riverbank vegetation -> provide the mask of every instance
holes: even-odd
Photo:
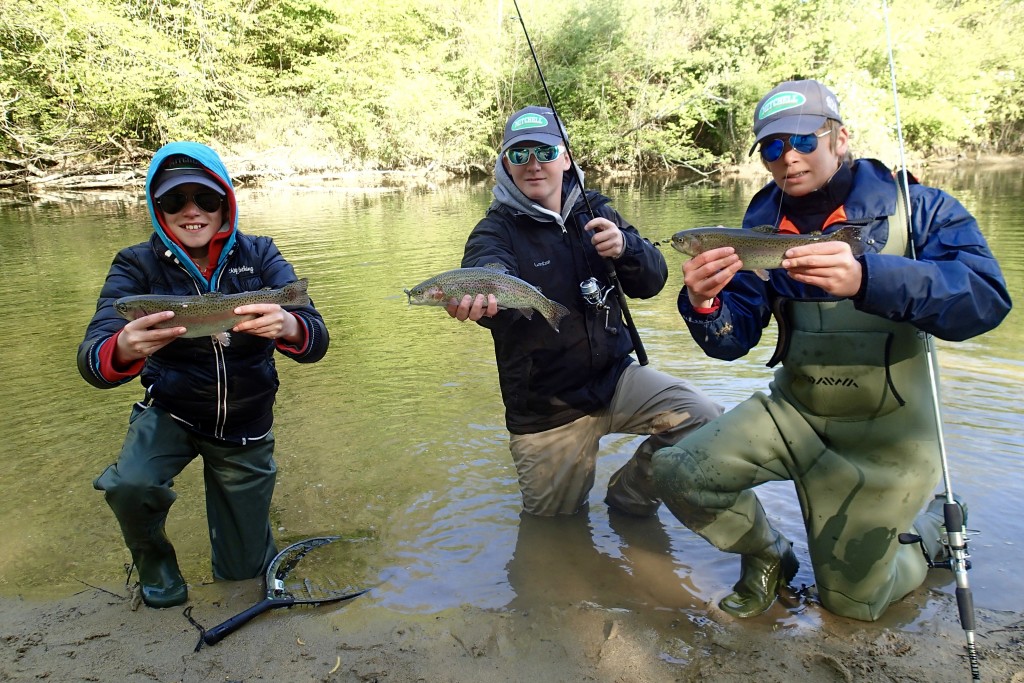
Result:
[[[490,169],[506,115],[521,105],[546,102],[513,0],[7,0],[0,4],[0,181],[66,169],[113,168],[116,164],[143,165],[153,150],[169,140],[196,139],[259,165],[260,158],[301,171],[436,168],[458,173]],[[574,154],[585,168],[647,170],[687,167],[703,171],[747,160],[751,114],[759,97],[778,81],[793,77],[819,78],[837,91],[858,152],[872,152],[894,162],[896,125],[882,0],[562,0],[520,0],[519,4],[554,101],[571,134]],[[952,156],[972,152],[1020,153],[1024,145],[1024,58],[1017,39],[1024,27],[1024,3],[975,0],[899,0],[889,10],[903,133],[908,150],[918,156]]]

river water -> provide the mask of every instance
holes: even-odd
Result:
[[[605,438],[589,511],[565,520],[520,519],[519,491],[507,444],[490,335],[478,326],[454,322],[440,308],[409,307],[401,290],[459,263],[465,238],[490,201],[489,182],[465,182],[413,188],[240,190],[241,228],[251,234],[271,234],[300,276],[310,278],[310,292],[332,333],[332,347],[324,361],[305,367],[280,359],[282,386],[276,411],[279,476],[272,512],[279,545],[314,535],[339,534],[355,540],[342,571],[376,588],[376,600],[399,612],[430,613],[462,605],[502,609],[585,603],[695,619],[727,591],[738,575],[738,559],[715,550],[677,523],[667,510],[651,521],[610,517],[602,501],[606,478],[631,455],[637,437]],[[145,240],[151,230],[143,201],[130,193],[8,199],[0,203],[0,349],[0,443],[6,453],[0,492],[0,596],[60,597],[92,585],[117,586],[129,557],[112,514],[90,482],[118,455],[131,403],[142,395],[138,382],[104,392],[86,385],[75,368],[75,354],[111,259],[119,248]],[[1015,310],[999,329],[963,344],[938,343],[946,440],[954,489],[969,502],[973,567],[969,577],[977,605],[1024,612],[1024,598],[1011,567],[1024,565],[1024,464],[1022,454],[1021,380],[1024,375],[1024,324]],[[729,408],[767,386],[774,333],[744,359],[727,363],[703,357],[674,311],[683,257],[665,246],[671,279],[661,296],[630,305],[653,366],[696,382]],[[701,225],[736,224],[759,182],[691,183],[647,180],[601,187],[650,240],[665,240],[676,230]],[[1024,302],[1024,170],[957,170],[922,174],[923,180],[950,190],[976,215],[1004,269],[1015,303]],[[179,496],[167,524],[185,576],[193,586],[211,580],[200,465],[194,463],[174,483]],[[794,540],[803,564],[796,583],[812,584],[797,503],[791,485],[772,483],[758,490],[773,521]],[[928,614],[928,590],[922,588],[885,618],[910,629]],[[762,620],[815,622],[820,607],[788,612],[776,607]],[[950,593],[955,587],[949,571],[933,571],[926,588]]]

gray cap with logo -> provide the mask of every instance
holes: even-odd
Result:
[[[563,145],[563,133],[568,138],[563,125],[560,133],[558,120],[550,108],[534,106],[528,106],[512,114],[506,122],[501,148],[499,154],[519,143],[528,141],[548,145]]]
[[[828,118],[841,122],[838,99],[827,87],[815,80],[785,81],[775,87],[760,100],[755,110],[753,130],[756,139],[748,154],[752,154],[762,140],[774,135],[785,134],[808,134],[813,133],[823,126]]]

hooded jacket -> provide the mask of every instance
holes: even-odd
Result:
[[[116,337],[128,322],[117,314],[112,303],[122,296],[148,294],[192,296],[213,291],[230,294],[284,286],[297,280],[296,274],[269,237],[251,237],[237,230],[238,212],[232,181],[217,154],[207,146],[190,142],[173,142],[161,148],[153,157],[145,184],[146,199],[154,232],[148,241],[121,250],[114,259],[100,293],[97,308],[77,353],[78,369],[87,382],[99,388],[112,388],[140,376],[147,400],[169,412],[187,428],[209,437],[239,443],[267,435],[273,424],[272,410],[279,382],[274,357],[275,350],[301,363],[315,362],[325,356],[330,340],[324,321],[311,302],[308,306],[288,310],[297,318],[305,333],[305,341],[299,348],[248,334],[232,334],[230,346],[223,346],[212,337],[178,338],[146,359],[123,369],[112,365]],[[207,274],[201,271],[165,227],[153,202],[154,181],[164,162],[173,155],[186,155],[197,161],[219,180],[225,192],[225,227],[211,242],[211,264]]]
[[[606,311],[584,302],[579,284],[594,276],[605,292],[611,285],[604,260],[599,256],[583,226],[591,220],[581,192],[582,181],[565,174],[562,191],[562,214],[557,214],[529,201],[512,181],[499,157],[495,167],[494,201],[468,237],[462,267],[498,265],[541,290],[545,296],[567,307],[571,313],[560,323],[560,332],[555,332],[539,314],[528,319],[517,310],[502,310],[496,317],[480,319],[480,325],[491,329],[508,431],[519,434],[535,433],[561,426],[609,405],[621,372],[631,363],[632,344],[614,290],[605,297]],[[613,263],[626,296],[638,298],[651,298],[663,289],[668,273],[663,255],[609,205],[610,199],[594,191],[586,194],[594,213],[615,223],[623,233],[625,250]]]
[[[858,257],[863,267],[862,289],[852,300],[857,310],[898,322],[906,322],[943,340],[962,341],[995,328],[1007,314],[1012,306],[1001,271],[974,218],[957,200],[941,190],[914,183],[909,186],[915,259],[878,253],[888,241],[890,229],[906,230],[904,226],[889,226],[889,217],[896,212],[897,185],[891,172],[877,160],[860,159],[849,169],[843,169],[842,186],[850,189],[831,202],[843,205],[847,222],[860,224],[867,253]],[[819,288],[798,283],[780,269],[770,270],[767,283],[751,272],[739,271],[719,295],[720,307],[705,315],[692,309],[685,288],[679,293],[678,308],[694,339],[709,356],[725,360],[739,358],[757,345],[779,299],[810,300],[836,300]],[[772,182],[758,192],[751,201],[743,221],[743,226],[778,225],[788,209],[780,189]],[[803,201],[805,210],[821,215],[825,213]],[[799,216],[792,216],[793,222],[800,224]],[[831,192],[830,183],[821,192]]]

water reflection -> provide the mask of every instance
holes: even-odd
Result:
[[[361,539],[359,565],[381,585],[375,598],[397,611],[433,612],[461,604],[535,612],[571,603],[638,611],[654,621],[692,621],[735,582],[739,563],[684,529],[665,511],[652,520],[612,517],[602,502],[606,478],[630,457],[638,437],[606,437],[589,512],[567,520],[521,520],[518,484],[508,451],[490,336],[477,326],[455,324],[440,308],[408,307],[402,289],[458,264],[466,234],[491,201],[487,182],[466,182],[418,191],[247,190],[240,192],[242,230],[271,235],[302,277],[332,332],[333,346],[324,361],[311,367],[279,362],[283,382],[277,409],[279,479],[271,515],[281,543],[333,532]],[[85,385],[75,369],[74,356],[109,264],[118,248],[147,238],[148,220],[142,200],[122,196],[0,205],[0,262],[4,275],[0,410],[0,440],[7,449],[6,474],[0,480],[0,595],[61,595],[92,585],[114,585],[127,558],[115,521],[90,481],[117,455],[131,404],[140,394],[138,383],[103,392]],[[1021,395],[1024,329],[1016,310],[997,331],[963,344],[939,344],[948,450],[956,489],[971,502],[974,567],[970,576],[977,604],[1024,611],[1024,599],[1008,569],[1024,561],[1024,551],[1016,541],[1024,527]],[[746,357],[727,365],[704,357],[680,325],[674,299],[681,284],[681,256],[666,248],[671,280],[662,296],[630,305],[653,365],[667,372],[689,378],[730,408],[767,384],[774,331]],[[659,242],[685,226],[736,224],[759,182],[688,185],[677,181],[609,183],[602,188],[649,238]],[[921,175],[950,189],[977,215],[1007,275],[1016,302],[1024,301],[1024,183],[1020,171]],[[210,579],[201,473],[190,467],[174,484],[180,496],[167,522],[186,576],[194,584]],[[797,543],[797,552],[808,564],[798,503],[789,483],[772,483],[759,488],[774,523]],[[929,615],[924,592],[887,614],[885,624],[906,624]],[[776,607],[758,623],[797,627],[816,624],[821,610],[790,613]],[[941,574],[928,584],[952,591],[951,577]],[[814,581],[805,567],[796,583]]]

